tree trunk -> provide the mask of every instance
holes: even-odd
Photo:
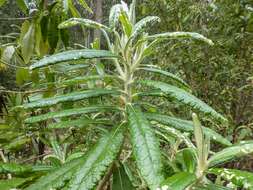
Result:
[[[102,11],[103,5],[103,0],[95,0],[94,2],[95,6],[94,17],[96,18],[94,18],[96,22],[102,23],[103,19],[103,9]],[[99,30],[95,30],[93,36],[94,41],[95,39],[99,39],[100,41],[101,37],[101,31]]]

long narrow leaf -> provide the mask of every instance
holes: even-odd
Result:
[[[50,129],[59,129],[71,127],[75,126],[76,127],[82,127],[86,125],[92,124],[96,124],[96,125],[100,124],[107,125],[111,125],[113,124],[109,122],[111,121],[105,120],[100,120],[84,119],[76,119],[78,120],[73,120],[60,122],[52,124],[51,124],[47,127]]]
[[[150,36],[147,36],[146,39],[151,40],[155,40],[160,39],[158,40],[171,39],[194,39],[205,42],[206,43],[210,45],[213,45],[213,42],[209,39],[198,33],[190,32],[168,32],[166,33],[158,34]]]
[[[89,151],[86,155],[85,162],[84,164],[79,166],[78,171],[73,175],[68,188],[70,190],[88,190],[93,189],[97,182],[101,179],[102,175],[106,172],[107,167],[111,165],[120,150],[121,146],[123,142],[123,135],[121,131],[116,129],[112,131],[109,135],[107,135],[101,139],[99,141],[95,147]]]
[[[111,106],[94,106],[90,107],[78,108],[71,109],[67,109],[62,111],[54,112],[50,112],[46,114],[41,115],[28,118],[24,121],[27,123],[33,123],[43,121],[54,118],[58,118],[70,116],[83,114],[90,113],[98,112],[113,111],[118,111],[120,110],[115,107]]]
[[[161,74],[167,77],[173,82],[181,87],[182,87],[188,91],[189,91],[190,88],[188,84],[183,80],[179,77],[174,74],[171,73],[166,71],[155,68],[145,67],[141,67],[138,69],[151,72]]]
[[[25,108],[23,109],[34,108],[45,107],[55,105],[59,103],[66,102],[82,100],[88,98],[92,97],[96,97],[106,95],[118,95],[119,93],[119,92],[114,90],[100,89],[93,89],[95,90],[90,90],[75,92],[71,93],[48,98],[43,99],[29,103],[23,105],[16,108]]]
[[[63,62],[76,60],[83,59],[103,58],[115,58],[116,56],[109,51],[101,50],[96,50],[87,49],[83,50],[72,50],[59,53],[53,55],[48,57],[46,57],[37,62],[30,66],[30,68],[31,70],[40,68],[48,66],[57,64]]]
[[[167,186],[168,188],[166,189],[177,190],[184,190],[190,185],[194,183],[196,179],[196,176],[194,174],[186,172],[180,172],[170,177],[164,181],[162,187]]]
[[[246,143],[237,145],[235,145],[231,147],[226,148],[219,152],[213,155],[209,160],[209,166],[212,167],[222,163],[230,161],[239,157],[240,157],[253,153],[253,143],[251,142],[247,143],[246,141]]]
[[[162,167],[161,164],[161,157],[158,142],[148,120],[146,119],[144,115],[139,109],[140,108],[134,109],[130,104],[127,108],[127,110],[129,121],[129,127],[134,154],[136,159],[137,165],[143,177],[151,190],[154,190],[159,187],[163,179],[161,172]]]
[[[77,18],[71,18],[66,21],[63,22],[57,27],[61,29],[72,27],[78,25],[84,26],[89,28],[98,29],[103,29],[109,31],[111,30],[106,26],[95,21],[89,19]]]
[[[253,187],[253,173],[250,172],[233,169],[219,168],[213,168],[208,171],[208,172],[214,174],[218,176],[220,176],[224,179],[231,182],[236,185],[242,188],[248,189],[252,189]]]
[[[163,92],[169,97],[175,99],[180,102],[189,106],[197,110],[210,115],[215,119],[219,120],[223,122],[227,122],[226,118],[225,118],[220,114],[215,111],[215,110],[205,103],[193,95],[182,89],[168,84],[167,83],[149,80],[140,80],[142,81],[138,81],[138,83],[155,88],[159,89]]]
[[[152,120],[174,128],[179,130],[182,131],[193,133],[194,129],[193,122],[188,120],[179,119],[179,118],[172,117],[165,115],[153,113],[145,113],[145,116],[150,120]],[[210,136],[211,139],[222,144],[227,146],[231,146],[232,144],[228,140],[217,133],[213,130],[205,127],[203,127],[204,133],[205,135]]]

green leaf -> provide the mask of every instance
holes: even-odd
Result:
[[[82,76],[67,80],[62,81],[57,83],[57,84],[62,85],[72,85],[79,84],[89,81],[96,80],[100,80],[105,79],[103,80],[114,79],[118,77],[111,75],[89,75],[87,76]]]
[[[0,0],[0,7],[4,5],[6,1],[7,0]]]
[[[111,30],[106,26],[95,21],[89,19],[77,18],[71,18],[66,21],[65,21],[60,24],[59,24],[58,28],[61,29],[72,27],[78,25],[84,26],[88,28],[99,29],[103,29],[109,31]]]
[[[6,62],[9,63],[10,63],[11,60],[15,52],[15,47],[13,46],[7,46],[3,51],[1,59]]]
[[[220,176],[224,179],[231,182],[236,185],[242,188],[248,189],[252,189],[253,187],[253,173],[250,172],[233,169],[219,168],[213,168],[209,170],[208,173],[214,174],[218,176]]]
[[[161,74],[169,78],[172,82],[176,84],[180,87],[184,88],[185,90],[190,91],[190,86],[184,81],[179,77],[174,74],[173,74],[169,72],[165,71],[155,68],[143,67],[141,67],[138,69],[151,72]]]
[[[204,184],[206,185],[194,187],[194,190],[234,190],[234,189],[223,187],[218,185],[210,184]]]
[[[16,72],[16,82],[18,85],[22,85],[23,84],[30,79],[30,77],[29,70],[25,68],[18,68]]]
[[[31,176],[30,178],[15,178],[4,180],[0,180],[0,189],[3,190],[9,190],[14,189],[20,186],[26,182],[32,180]]]
[[[86,49],[84,50],[72,50],[59,53],[53,55],[42,59],[34,64],[30,66],[30,69],[35,69],[57,64],[63,62],[82,59],[102,58],[114,58],[117,56],[108,51],[102,50],[94,50]]]
[[[81,16],[81,15],[74,5],[72,1],[73,0],[68,0],[69,5],[68,3],[68,5],[71,13],[73,17],[80,18]]]
[[[139,108],[135,109],[129,104],[127,107],[128,118],[129,122],[129,127],[133,149],[137,164],[138,169],[139,169],[142,176],[145,180],[151,190],[156,190],[160,185],[163,179],[161,172],[162,171],[160,150],[159,149],[159,145],[154,132],[151,127],[148,121],[140,110]]]
[[[193,133],[194,129],[193,122],[188,120],[179,119],[179,118],[172,117],[165,115],[153,113],[145,113],[145,116],[150,120],[152,120],[174,128],[179,130],[182,131]],[[210,136],[211,139],[222,144],[227,146],[231,146],[232,144],[225,138],[211,129],[204,127],[203,126],[204,133],[205,135]]]
[[[84,164],[86,158],[82,157],[81,158],[75,159],[69,162],[66,162],[63,166],[59,168],[49,172],[47,175],[42,177],[36,182],[27,188],[26,190],[49,190],[55,188],[60,188],[64,186],[66,182],[67,181],[71,179],[71,178],[77,170],[77,169],[79,166]]]
[[[85,1],[86,0],[80,0],[78,1],[83,7],[84,8],[90,13],[93,13],[92,9],[91,9]]]
[[[132,38],[136,38],[136,37],[146,31],[144,30],[148,27],[152,27],[153,25],[154,24],[160,22],[160,18],[156,16],[148,16],[144,18],[138,22],[134,25],[134,29],[132,34],[131,36]]]
[[[187,187],[195,182],[197,178],[196,177],[193,173],[184,172],[180,172],[172,176],[167,179],[162,183],[162,187],[164,186],[168,186],[169,189],[176,190],[185,190]]]
[[[66,15],[67,13],[68,15],[69,5],[69,0],[62,0],[63,8],[63,9]]]
[[[79,166],[78,170],[73,176],[70,182],[69,181],[69,185],[68,189],[71,190],[78,190],[83,189],[88,190],[93,189],[97,182],[101,179],[102,175],[106,172],[108,166],[109,167],[110,166],[117,156],[123,142],[123,135],[121,131],[121,129],[117,129],[115,130],[114,130],[109,134],[100,139],[99,141],[94,148],[93,148],[86,154],[85,163]]]
[[[120,164],[120,166],[116,168],[113,174],[113,179],[112,190],[134,190],[134,188],[125,170],[124,165]]]
[[[96,125],[100,124],[107,125],[111,125],[113,124],[109,122],[111,121],[105,120],[100,120],[84,119],[76,119],[78,120],[73,120],[60,122],[51,124],[47,127],[51,129],[56,129],[72,127],[81,127],[91,124],[98,124]]]
[[[130,37],[132,33],[133,27],[130,21],[129,20],[129,19],[126,12],[122,11],[119,17],[119,19],[121,23],[122,27],[124,31],[124,34],[128,36],[129,37]]]
[[[16,0],[18,6],[22,11],[23,13],[27,13],[28,8],[28,4],[27,0]]]
[[[70,116],[83,114],[90,113],[99,112],[114,111],[118,111],[120,110],[116,108],[118,107],[110,106],[93,106],[91,107],[86,107],[80,108],[68,109],[60,111],[50,112],[46,114],[41,115],[28,118],[24,121],[27,123],[33,123],[47,120],[49,119],[58,118]]]
[[[27,165],[22,165],[15,163],[0,163],[0,173],[8,174],[9,173],[18,175],[26,173],[32,172],[32,167]]]
[[[140,80],[142,81],[138,81],[138,83],[152,87],[159,89],[169,97],[175,99],[180,102],[204,113],[211,115],[213,118],[223,122],[227,122],[227,119],[225,118],[220,114],[215,111],[215,110],[199,99],[186,91],[180,88],[167,84],[167,83],[149,80]]]
[[[21,41],[21,47],[22,57],[23,57],[26,64],[29,63],[30,60],[33,54],[34,49],[35,45],[35,25],[36,24],[32,23],[29,28],[27,32],[24,36]]]
[[[59,103],[75,101],[86,99],[92,97],[97,97],[105,95],[118,95],[119,93],[118,91],[106,89],[94,89],[92,90],[80,91],[62,95],[57,96],[49,98],[45,98],[40,100],[25,104],[21,106],[15,107],[18,108],[25,108],[23,109],[34,108],[45,107],[55,105]]]
[[[166,33],[158,34],[146,37],[147,40],[156,40],[175,39],[193,39],[197,40],[202,41],[210,45],[214,45],[212,41],[209,39],[198,33],[190,32],[168,32]]]
[[[109,20],[109,25],[111,29],[115,28],[119,22],[119,17],[121,13],[122,9],[122,5],[121,4],[117,4],[113,6],[112,7],[110,11]]]
[[[246,141],[245,143],[236,145],[226,148],[219,152],[214,154],[209,160],[209,167],[212,167],[222,163],[227,162],[240,157],[253,153],[253,142],[248,142]]]

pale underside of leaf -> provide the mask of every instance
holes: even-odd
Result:
[[[134,29],[134,30],[131,36],[132,38],[136,38],[136,37],[144,32],[146,31],[144,30],[148,27],[154,26],[152,25],[159,22],[160,22],[160,18],[156,16],[148,16],[144,18],[135,24]]]
[[[197,40],[202,41],[210,45],[211,45],[215,44],[209,39],[198,33],[192,32],[168,32],[166,33],[156,34],[151,36],[147,36],[146,39],[149,40],[155,40],[160,39],[158,40],[173,39],[193,39]]]
[[[103,29],[109,31],[111,30],[106,26],[95,21],[89,19],[77,18],[71,18],[66,21],[63,22],[57,27],[61,29],[72,27],[78,25],[84,26],[89,28],[98,29]]]

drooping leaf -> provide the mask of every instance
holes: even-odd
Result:
[[[22,55],[26,64],[29,62],[33,54],[34,49],[35,45],[35,23],[32,23],[29,28],[27,32],[24,36],[21,42],[21,49]]]
[[[55,105],[59,103],[75,101],[86,99],[92,97],[96,97],[106,95],[118,95],[119,93],[118,91],[106,89],[93,89],[95,90],[90,90],[74,92],[67,94],[57,96],[49,98],[46,98],[19,106],[16,108],[25,108],[23,109],[34,108],[45,107]]]
[[[145,180],[151,190],[156,190],[160,185],[163,179],[161,172],[162,168],[161,163],[161,157],[158,142],[152,129],[149,122],[139,108],[136,109],[131,106],[133,105],[128,105],[127,110],[129,123],[129,127],[132,145],[137,164],[138,169],[139,169],[142,176]]]
[[[179,77],[174,74],[171,73],[166,71],[155,68],[145,67],[140,67],[139,69],[146,71],[152,72],[155,73],[161,74],[167,77],[173,82],[186,90],[189,91],[190,88],[188,84]]]
[[[116,108],[118,107],[110,106],[94,106],[90,107],[76,108],[70,109],[66,109],[61,111],[51,112],[50,112],[46,114],[41,115],[28,118],[24,121],[27,123],[33,123],[42,121],[54,118],[58,118],[70,116],[83,114],[90,113],[98,112],[113,111],[118,111],[120,110]]]
[[[145,113],[146,117],[150,120],[156,121],[165,125],[167,125],[174,128],[179,130],[182,131],[193,133],[194,128],[193,125],[192,121],[180,119],[178,118],[172,117],[165,115],[153,113]],[[211,139],[222,144],[227,146],[231,146],[232,144],[225,138],[211,129],[204,127],[203,126],[204,134],[210,136]]]
[[[209,160],[209,166],[212,167],[222,163],[230,161],[239,157],[240,157],[253,153],[253,142],[249,141],[247,144],[247,140],[245,143],[231,146],[231,147],[226,148],[219,152],[218,152],[212,156]]]
[[[150,36],[147,36],[146,39],[149,40],[155,40],[160,39],[158,40],[173,39],[194,39],[205,42],[206,43],[210,45],[213,45],[213,42],[209,39],[198,33],[190,32],[168,32],[166,33],[158,34]]]
[[[223,122],[227,122],[226,118],[225,118],[220,114],[215,111],[215,110],[205,103],[193,95],[182,89],[168,84],[167,83],[149,80],[140,80],[142,81],[138,81],[138,83],[155,88],[159,89],[169,97],[174,99],[193,108],[206,114],[208,114],[213,117],[213,118]]]
[[[66,21],[65,21],[60,24],[59,24],[58,28],[61,29],[72,27],[78,25],[84,26],[84,27],[96,29],[103,29],[109,31],[111,30],[106,26],[95,21],[89,19],[77,18],[71,18]]]
[[[124,165],[120,164],[120,167],[117,167],[114,172],[113,175],[113,179],[112,190],[134,190],[134,188],[125,170]]]
[[[146,31],[144,30],[148,27],[152,27],[153,25],[154,24],[158,22],[160,22],[160,18],[156,16],[148,16],[144,18],[138,22],[134,25],[134,29],[132,35],[130,36],[134,39],[139,35],[144,32]]]
[[[245,171],[233,169],[221,168],[213,168],[208,171],[208,173],[216,174],[214,175],[220,176],[224,179],[242,188],[248,189],[252,189],[253,187],[253,173]]]
[[[69,185],[68,189],[71,190],[79,190],[83,189],[88,190],[93,189],[97,182],[101,179],[102,175],[106,172],[108,166],[109,167],[115,159],[120,149],[123,142],[123,135],[121,129],[117,129],[115,130],[114,130],[109,134],[100,139],[96,146],[89,151],[86,155],[85,159],[85,163],[79,166],[78,170],[73,176],[70,182],[69,181]]]
[[[194,183],[197,178],[196,177],[193,173],[184,172],[180,172],[170,177],[163,182],[161,187],[167,186],[168,188],[166,189],[179,190],[184,190],[189,186]]]
[[[35,69],[45,67],[51,65],[57,64],[63,62],[74,60],[84,59],[101,58],[114,58],[117,56],[108,51],[102,50],[94,50],[86,49],[84,50],[73,50],[67,51],[60,53],[55,54],[51,56],[47,57],[44,58],[34,64],[30,66],[30,69]]]

